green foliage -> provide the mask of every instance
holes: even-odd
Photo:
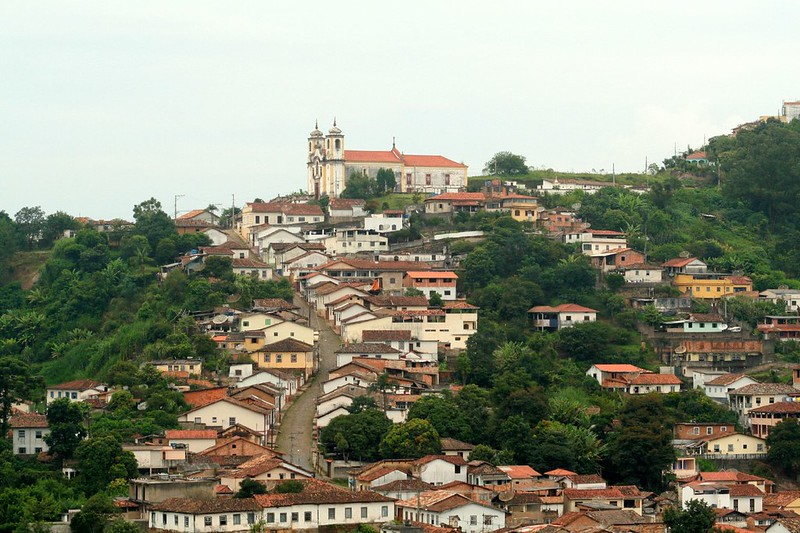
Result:
[[[620,289],[626,282],[624,275],[616,273],[610,273],[605,276],[605,280],[606,284],[611,291],[616,291]]]
[[[634,484],[647,490],[657,491],[662,490],[665,484],[663,473],[675,459],[675,451],[672,445],[672,434],[671,425],[664,418],[665,410],[662,395],[653,394],[631,397],[619,415],[619,423],[607,438],[606,444],[608,451],[607,458],[609,467],[605,470],[610,480],[617,483]],[[631,461],[630,457],[636,457],[637,461]]]
[[[301,493],[304,489],[303,483],[297,480],[288,480],[277,484],[275,488],[275,492],[281,494],[290,494]]]
[[[484,461],[496,466],[501,465],[508,465],[514,463],[514,456],[509,450],[497,450],[485,444],[478,444],[470,453],[468,459],[470,461]]]
[[[713,509],[705,502],[701,500],[691,500],[686,503],[686,510],[677,510],[673,508],[669,508],[665,511],[663,519],[666,526],[672,531],[684,533],[708,533],[712,531],[716,522],[716,515]]]
[[[86,429],[84,425],[84,420],[87,410],[86,405],[81,402],[74,402],[66,398],[61,398],[49,403],[47,410],[47,417],[51,432],[44,438],[50,450],[61,462],[72,457],[82,440],[86,435]]]
[[[377,171],[375,189],[377,194],[382,194],[388,191],[393,191],[397,184],[395,175],[393,171],[389,169],[382,168]]]
[[[599,321],[595,321],[578,324],[569,328],[562,329],[559,333],[558,349],[576,360],[591,363],[605,362],[609,363],[618,362],[630,362],[628,355],[619,350],[618,346],[630,344],[633,340],[631,332]]]
[[[80,512],[76,514],[70,524],[70,528],[73,533],[103,533],[106,526],[111,517],[119,512],[119,508],[114,505],[113,501],[107,494],[100,492],[89,498],[82,508]]]
[[[11,414],[12,405],[19,399],[32,399],[36,386],[39,382],[38,378],[33,377],[29,366],[25,361],[13,356],[2,356],[0,360],[0,430],[2,435],[7,435],[9,430],[8,421]],[[8,315],[2,315],[0,319],[0,331],[3,330],[3,318]]]
[[[134,523],[121,518],[117,518],[108,523],[103,533],[141,533],[141,530],[138,525]]]
[[[527,174],[529,170],[524,156],[514,154],[507,151],[502,151],[495,154],[485,165],[484,172],[491,175],[514,176]]]
[[[786,419],[775,426],[770,432],[767,438],[767,444],[769,448],[767,456],[767,460],[769,464],[782,470],[789,476],[796,477],[800,474],[800,422],[795,419]]]
[[[408,413],[407,420],[422,419],[430,423],[438,433],[440,437],[448,437],[467,441],[472,438],[472,432],[469,423],[452,396],[445,394],[441,396],[428,395],[421,398],[411,406]]]
[[[267,487],[262,483],[251,478],[244,478],[240,483],[239,491],[233,496],[236,498],[250,498],[255,495],[260,494],[267,494]]]
[[[392,426],[392,422],[379,410],[367,408],[357,413],[336,417],[320,432],[320,443],[327,454],[338,456],[346,459],[350,458],[368,461],[374,461],[382,457],[379,448],[382,440]]]
[[[99,437],[95,437],[82,441],[76,450],[75,455],[78,461],[79,481],[89,495],[105,491],[110,483],[117,479],[130,479],[137,475],[137,462],[132,453],[123,450],[118,440],[112,434]]]
[[[367,200],[377,195],[380,191],[376,181],[368,176],[354,171],[347,177],[346,186],[341,195],[342,198],[363,199]]]
[[[437,454],[441,452],[440,436],[432,424],[426,420],[418,419],[413,419],[400,424],[396,424],[391,427],[381,442],[379,448],[381,456],[385,458],[409,458],[413,459],[432,454]]]

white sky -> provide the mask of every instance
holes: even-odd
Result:
[[[21,207],[39,205],[48,213],[61,209],[75,216],[131,218],[132,206],[154,195],[171,214],[176,193],[180,212],[214,203],[236,204],[306,188],[306,139],[317,118],[325,131],[336,115],[349,149],[390,149],[393,135],[406,153],[438,153],[466,163],[475,175],[496,151],[507,150],[524,155],[531,166],[568,170],[642,171],[646,157],[658,162],[680,150],[764,114],[778,114],[782,100],[800,99],[800,73],[796,59],[800,44],[800,1],[472,1],[304,1],[300,2],[114,1],[0,1],[0,209],[14,215]]]

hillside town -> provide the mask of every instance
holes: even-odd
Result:
[[[800,531],[800,488],[796,483],[800,409],[800,365],[790,350],[800,333],[800,284],[731,262],[706,246],[662,247],[655,230],[615,221],[612,211],[646,213],[645,200],[658,209],[666,188],[555,178],[536,185],[499,175],[467,179],[468,166],[443,156],[345,149],[344,133],[335,123],[325,135],[316,124],[308,139],[308,191],[247,203],[224,214],[199,206],[169,218],[154,199],[134,208],[135,221],[75,218],[52,239],[53,255],[43,267],[39,284],[27,288],[27,308],[73,326],[60,345],[45,339],[41,323],[31,329],[5,296],[1,328],[6,344],[35,357],[36,345],[48,350],[39,397],[30,371],[4,361],[2,394],[10,462],[55,471],[60,479],[94,486],[113,510],[98,512],[89,504],[56,510],[61,522],[47,519],[51,532],[110,517],[143,530],[192,532],[281,531],[352,531],[365,525],[385,532],[682,532],[681,520],[707,517],[718,531]],[[139,307],[118,320],[134,323],[169,316],[168,327],[143,326],[142,341],[132,329],[104,353],[88,320],[72,323],[45,305],[83,271],[110,279],[107,301],[136,300]],[[713,164],[700,150],[684,154],[683,181]],[[716,214],[697,211],[692,224],[718,224]],[[353,197],[354,187],[367,183],[381,194]],[[95,303],[69,304],[78,318]],[[115,314],[104,303],[103,321]],[[583,204],[564,204],[577,194]],[[57,381],[57,374],[83,377]]]

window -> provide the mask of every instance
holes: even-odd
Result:
[[[24,439],[26,436],[26,430],[22,429],[20,429],[18,434],[19,438],[19,440],[24,440]]]
[[[460,474],[461,472],[461,466],[457,465],[454,466],[455,470],[455,474]]]
[[[210,516],[205,516],[204,519],[204,526],[208,527],[212,526],[212,517]]]
[[[178,516],[176,513],[174,516],[174,525],[178,526]]]
[[[291,354],[290,359],[291,363],[297,363],[297,354]]]
[[[41,430],[37,430],[35,433],[35,438],[37,439],[41,439],[43,435]]]
[[[244,321],[243,320],[242,325],[246,327],[249,326],[249,321]]]
[[[282,363],[282,354],[276,354],[276,358],[275,359],[276,363]]]
[[[721,432],[727,432],[728,429],[727,426],[722,426],[721,428]]]
[[[236,425],[236,418],[234,417],[230,417],[229,420],[229,425],[232,426]]]
[[[250,511],[247,515],[247,523],[252,525],[253,524],[255,523],[255,513],[251,512]]]
[[[260,223],[260,216],[256,215],[255,218],[255,223],[258,224]]]
[[[281,512],[279,515],[279,520],[281,523],[285,523],[287,520],[288,515],[287,514],[286,512]]]
[[[368,516],[368,508],[364,506],[362,507],[361,508],[361,517],[362,519],[366,519]]]
[[[348,507],[346,508],[345,509],[345,519],[352,519],[352,508]]]
[[[431,185],[431,174],[426,174],[425,177],[426,185]]]
[[[227,515],[220,515],[219,518],[219,525],[222,526],[226,526],[227,524]]]
[[[184,518],[184,528],[188,528],[189,526],[189,518],[190,517],[186,516]]]
[[[492,525],[493,515],[484,515],[484,525],[486,526],[490,526]]]
[[[36,453],[37,454],[42,452],[44,450],[40,447],[36,447],[35,449],[34,447],[34,453]]]
[[[212,417],[212,423],[215,424],[217,423],[217,417]]]
[[[329,521],[330,520],[334,520],[336,516],[336,509],[334,508],[328,508],[328,513],[327,513]]]
[[[700,429],[699,427],[696,427],[692,428],[692,434],[695,435],[699,435],[700,433]]]
[[[274,512],[268,512],[266,515],[266,522],[269,523],[274,523],[275,521],[275,516]]]
[[[389,510],[388,506],[385,506],[385,505],[381,507],[381,517],[387,517],[389,512]]]
[[[291,515],[291,521],[293,522],[297,522],[298,520],[298,512],[292,512]]]
[[[270,363],[271,361],[271,355],[269,354],[265,354],[264,357],[264,362],[266,363]]]
[[[713,427],[710,427],[710,426],[706,428],[706,434],[708,435],[712,435],[713,433]]]
[[[477,525],[478,521],[477,520],[477,515],[471,515],[470,518],[470,525]]]
[[[734,445],[732,444],[728,444],[727,447],[727,451],[729,452],[733,452],[734,450]]]
[[[306,521],[307,522],[312,520],[312,512],[308,511],[304,512],[304,521]]]
[[[202,421],[201,417],[195,417],[194,420],[194,422],[198,424],[202,423]]]
[[[233,525],[240,525],[241,523],[241,515],[239,514],[234,514],[233,517]]]
[[[444,177],[445,181],[445,185],[449,185],[448,186],[451,184],[450,181],[450,174],[445,174]]]

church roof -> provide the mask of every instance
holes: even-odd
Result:
[[[345,160],[349,162],[370,162],[393,163],[401,163],[402,161],[400,157],[393,151],[378,151],[356,150],[345,150]]]
[[[425,155],[403,154],[396,147],[391,150],[385,151],[351,150],[345,150],[345,161],[350,162],[373,163],[400,163],[406,166],[437,167],[451,167],[466,168],[466,165],[454,161],[440,155]]]

